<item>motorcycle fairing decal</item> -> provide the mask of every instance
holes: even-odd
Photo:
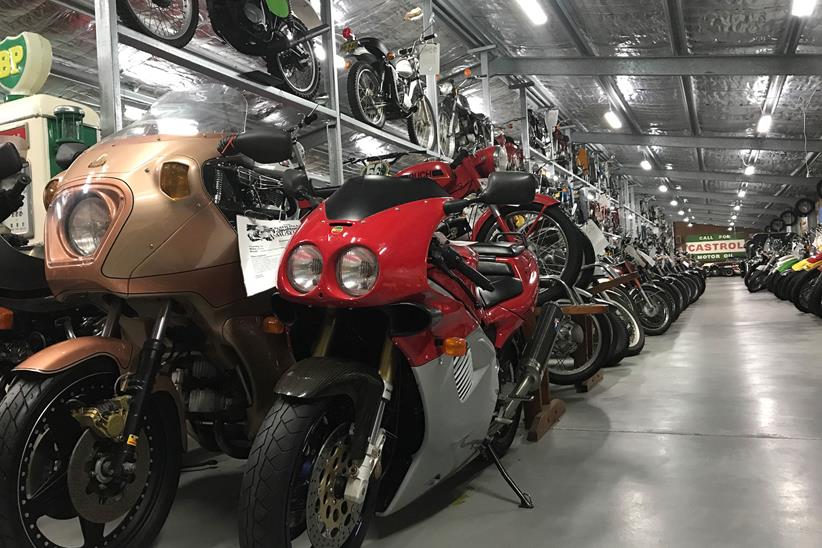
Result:
[[[474,387],[464,402],[460,400],[455,382],[451,357],[441,356],[421,366],[412,369],[422,400],[425,419],[425,433],[423,441],[393,499],[382,515],[389,515],[398,511],[458,470],[475,456],[480,442],[485,439],[496,402],[499,388],[496,352],[491,342],[479,328],[466,337],[472,356],[471,379]]]

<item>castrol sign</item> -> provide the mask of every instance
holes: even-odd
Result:
[[[686,250],[688,254],[700,260],[718,260],[736,257],[745,257],[745,240],[734,234],[704,234],[700,235],[686,236]]]

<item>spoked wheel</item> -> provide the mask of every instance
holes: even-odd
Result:
[[[768,278],[768,273],[764,270],[755,270],[751,275],[746,285],[750,293],[758,292],[765,289]]]
[[[376,505],[376,480],[372,480],[363,506],[350,503],[344,499],[344,489],[353,464],[350,450],[351,411],[336,408],[326,401],[310,402],[281,398],[272,406],[254,442],[244,476],[240,504],[240,543],[243,548],[290,548],[293,540],[305,536],[312,546],[327,548],[353,548],[361,546]]]
[[[564,316],[559,325],[554,346],[548,361],[549,378],[552,383],[563,385],[569,385],[585,381],[599,371],[610,354],[612,339],[611,327],[608,318],[601,314],[586,316],[581,316],[576,320],[569,316]],[[586,338],[582,322],[587,322],[590,337]],[[559,300],[557,304],[570,304],[569,300]]]
[[[0,536],[9,546],[46,548],[115,546],[126,548],[141,548],[149,545],[159,532],[168,515],[176,492],[180,465],[181,439],[177,419],[162,415],[163,409],[150,398],[146,406],[145,427],[139,439],[136,463],[123,484],[112,475],[111,466],[116,445],[112,440],[100,438],[80,425],[70,413],[79,406],[96,405],[111,397],[117,375],[103,363],[83,365],[66,373],[46,378],[19,378],[14,381],[0,404],[0,435],[4,446],[0,456]]]
[[[274,76],[282,79],[286,91],[305,99],[311,99],[316,95],[320,82],[320,66],[313,47],[313,41],[310,40],[297,45],[290,49],[279,53],[267,60],[269,70]],[[302,22],[295,19],[292,26],[283,21],[278,32],[285,36],[290,40],[300,35],[304,35],[308,30]]]
[[[794,290],[793,301],[796,308],[802,312],[806,313],[810,312],[810,303],[811,297],[815,288],[816,284],[820,283],[820,270],[814,270],[808,271],[801,281]]]
[[[626,327],[628,340],[627,347],[624,352],[624,357],[638,355],[644,347],[645,343],[645,331],[637,316],[632,306],[626,306],[618,300],[613,298],[613,294],[608,292],[610,298],[613,299],[609,304],[613,312]]]
[[[417,101],[417,106],[408,119],[407,124],[409,139],[411,142],[427,150],[433,150],[437,142],[437,127],[432,106],[427,97],[423,96]]]
[[[176,47],[184,47],[192,38],[198,25],[199,9],[198,0],[117,0],[117,6],[118,14],[126,25],[139,32]]]
[[[382,128],[386,121],[385,101],[382,91],[382,85],[378,75],[371,66],[364,62],[358,61],[350,69],[347,83],[349,104],[353,115],[356,119],[378,128]]]
[[[500,207],[500,213],[510,231],[521,232],[527,236],[529,248],[537,256],[540,278],[540,290],[538,301],[539,305],[566,295],[564,289],[547,276],[553,275],[558,276],[570,286],[576,282],[579,276],[583,258],[583,252],[579,239],[579,230],[558,207],[547,207],[537,203],[518,206]],[[503,229],[498,224],[496,218],[492,215],[478,231],[478,240],[487,242],[508,241]]]
[[[647,335],[655,336],[665,333],[673,322],[672,310],[673,304],[671,299],[661,288],[643,287],[647,300],[642,295],[638,289],[632,290],[631,294],[638,317]]]
[[[439,128],[440,150],[443,155],[453,158],[456,151],[456,134],[458,121],[454,115],[449,111],[439,113]]]

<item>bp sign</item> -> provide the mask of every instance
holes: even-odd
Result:
[[[52,51],[50,42],[38,34],[24,32],[18,35],[6,38],[0,41],[0,86],[8,95],[34,95],[42,88],[51,70],[52,58]]]
[[[688,254],[702,261],[710,261],[741,257],[745,257],[745,240],[737,235],[731,234],[704,234],[700,235],[686,236],[686,250]]]

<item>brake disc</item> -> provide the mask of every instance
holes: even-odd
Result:
[[[361,507],[344,499],[343,491],[353,465],[350,449],[349,424],[343,423],[335,428],[324,444],[315,461],[308,490],[308,498],[306,508],[307,516],[307,533],[313,548],[339,548],[347,542],[361,518]]]
[[[90,431],[86,431],[76,444],[69,463],[67,474],[68,491],[72,502],[78,514],[83,518],[94,523],[108,523],[124,515],[138,503],[146,486],[150,470],[150,439],[143,431],[137,449],[137,455],[133,480],[121,488],[116,487],[114,479],[108,472],[112,459],[110,455],[111,441],[98,438]]]

